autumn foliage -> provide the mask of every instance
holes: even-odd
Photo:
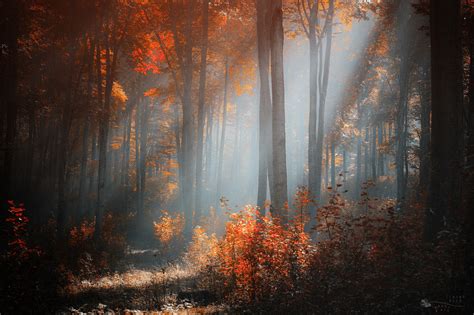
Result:
[[[238,212],[230,214],[230,219],[226,225],[225,235],[217,242],[214,236],[209,237],[202,228],[196,229],[190,248],[193,254],[186,257],[196,266],[201,266],[209,290],[218,293],[227,301],[239,309],[263,312],[346,313],[356,310],[363,312],[412,312],[420,309],[420,300],[448,300],[448,292],[456,291],[455,281],[449,280],[452,274],[460,268],[458,257],[462,257],[462,246],[456,231],[446,231],[435,247],[423,242],[421,218],[423,214],[422,208],[415,204],[404,213],[396,212],[390,200],[374,202],[369,196],[359,204],[348,202],[335,192],[327,205],[319,208],[317,222],[314,233],[308,233],[301,229],[301,221],[296,219],[287,226],[280,225],[269,216],[260,217],[256,208],[249,206]],[[443,287],[442,283],[451,283],[453,286]],[[304,190],[299,197],[305,198]],[[310,201],[306,199],[296,205]]]

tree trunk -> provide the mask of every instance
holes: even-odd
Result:
[[[335,192],[337,187],[336,182],[336,165],[335,160],[336,156],[335,154],[335,150],[336,144],[335,146],[335,141],[334,137],[330,137],[332,138],[331,141],[331,182],[332,192]]]
[[[140,120],[140,141],[139,160],[140,178],[139,176],[140,184],[140,189],[138,197],[139,201],[139,207],[137,210],[137,218],[139,223],[142,223],[144,218],[144,199],[146,187],[146,164],[147,150],[148,130],[148,126],[149,106],[146,102],[142,102],[139,115],[141,115]]]
[[[20,1],[7,1],[3,10],[5,15],[5,19],[8,21],[7,26],[6,39],[8,50],[7,60],[5,61],[4,86],[5,91],[6,123],[5,143],[6,147],[4,153],[4,158],[2,186],[4,187],[1,191],[5,193],[4,199],[12,198],[14,190],[13,174],[12,174],[17,132],[17,116],[18,106],[17,102],[18,68],[18,40],[20,33]]]
[[[469,170],[466,179],[466,187],[470,187],[467,192],[466,208],[467,214],[466,216],[467,220],[467,240],[465,256],[465,261],[467,277],[468,280],[466,284],[466,301],[470,301],[466,308],[472,312],[474,308],[474,252],[472,249],[474,246],[474,192],[472,188],[474,185],[474,13],[472,12],[468,19],[468,28],[469,26],[468,38],[470,59],[469,80],[469,93],[468,116],[468,140],[466,154],[467,156],[465,169]]]
[[[258,181],[257,203],[261,215],[265,214],[264,204],[267,196],[267,185],[269,181],[270,154],[271,142],[271,102],[269,74],[270,56],[270,50],[269,35],[270,31],[269,10],[271,5],[271,1],[267,0],[256,1],[257,11],[257,24],[258,58],[260,92],[259,109],[259,144],[258,148],[259,152]]]
[[[460,0],[447,1],[441,0],[431,0],[431,7],[431,69],[432,113],[430,201],[431,207],[427,210],[426,235],[427,239],[434,240],[436,235],[444,226],[445,218],[452,218],[459,207],[461,197],[460,180],[462,165],[462,114],[463,110],[462,103],[462,65],[460,15]]]
[[[375,124],[372,128],[372,132],[371,151],[371,173],[372,181],[375,183],[377,179],[377,154],[376,156],[377,148],[377,128]]]
[[[316,36],[317,16],[317,4],[315,10],[311,10],[311,13],[309,29],[309,41],[310,85],[310,96],[308,130],[308,188],[313,195],[313,197],[319,197],[318,179],[317,152],[317,106],[318,86],[317,82],[318,64],[318,52]],[[313,224],[316,216],[316,205],[310,205],[310,217]]]
[[[143,208],[141,203],[142,199],[141,200],[142,190],[142,183],[141,178],[142,174],[141,169],[142,165],[141,164],[141,143],[140,139],[141,127],[141,121],[142,117],[141,112],[143,104],[141,99],[139,99],[136,106],[135,115],[135,156],[136,178],[136,203],[137,201],[136,207],[137,217],[142,216],[138,213],[141,213]]]
[[[316,151],[317,155],[316,160],[316,185],[314,193],[317,201],[320,197],[321,193],[322,156],[324,136],[325,116],[325,107],[329,78],[330,66],[332,43],[332,28],[334,12],[334,0],[330,0],[329,3],[328,14],[326,24],[327,22],[326,38],[324,60],[324,66],[322,74],[322,84],[319,96],[319,104],[318,121],[317,136]],[[322,56],[320,56],[320,60],[322,60]]]
[[[194,202],[194,192],[193,187],[195,182],[194,178],[195,172],[195,148],[194,129],[195,131],[194,111],[192,99],[193,75],[193,62],[192,55],[193,43],[192,24],[194,17],[195,0],[190,0],[189,4],[185,10],[186,17],[185,34],[184,33],[185,40],[182,69],[183,75],[183,127],[182,137],[183,159],[184,168],[183,185],[183,195],[180,197],[183,199],[184,209],[186,213],[186,223],[185,230],[187,235],[192,234]]]
[[[362,131],[360,125],[361,127],[361,107],[359,101],[356,105],[357,107],[358,119],[357,126],[358,132],[356,138],[357,136],[356,163],[356,174],[354,186],[354,197],[357,201],[360,197],[361,189],[361,185],[362,163]]]
[[[410,81],[410,69],[412,49],[412,41],[411,37],[414,36],[413,23],[411,18],[412,10],[408,2],[402,2],[400,6],[400,12],[404,12],[409,11],[409,14],[403,13],[407,15],[400,16],[399,21],[398,39],[400,47],[400,58],[399,75],[398,79],[399,83],[399,96],[396,114],[396,162],[397,202],[397,207],[400,209],[404,207],[406,196],[406,186],[408,174],[405,171],[405,163],[407,156],[406,148],[407,136],[407,124],[408,104]]]
[[[218,157],[218,161],[217,184],[217,199],[220,199],[222,197],[223,173],[224,147],[225,148],[226,127],[227,121],[227,99],[229,75],[229,69],[228,60],[226,56],[225,65],[225,78],[224,87],[223,110],[223,119],[222,124],[219,150]]]
[[[282,0],[272,0],[271,21],[271,34],[270,38],[271,46],[271,73],[272,95],[272,126],[273,182],[272,213],[276,218],[280,219],[282,224],[286,223],[288,219],[288,208],[286,204],[288,200],[287,183],[286,154],[285,125],[285,111],[284,88],[283,53],[284,36],[283,31],[283,23]]]
[[[103,216],[105,211],[107,162],[107,154],[109,134],[110,109],[112,97],[112,90],[115,70],[118,57],[118,47],[110,48],[109,35],[106,33],[105,40],[105,59],[106,65],[105,87],[103,103],[100,100],[99,104],[102,104],[99,122],[99,160],[98,183],[98,189],[96,215],[96,226],[94,236],[97,239],[101,239],[102,233]],[[102,84],[102,74],[99,74],[101,70],[100,57],[100,51],[98,48],[97,52],[98,56],[98,85]],[[111,38],[116,37],[116,21],[111,22],[114,24]],[[101,86],[97,88],[102,90]]]
[[[370,159],[369,154],[369,144],[370,146],[369,137],[369,129],[368,125],[365,129],[365,133],[364,150],[364,182],[367,182],[369,177],[369,163]]]
[[[430,92],[429,88],[430,86],[429,79],[430,81],[428,63],[426,63],[422,70],[424,82],[421,86],[422,91],[420,92],[421,112],[420,123],[421,127],[420,136],[420,160],[419,183],[419,192],[423,194],[428,192],[429,187],[430,167],[430,139],[431,133],[430,128],[431,120]]]
[[[329,143],[329,139],[327,139],[325,149],[325,162],[324,160],[325,166],[324,170],[325,178],[324,184],[323,188],[323,191],[326,191],[329,186],[329,168],[330,152]]]
[[[87,194],[86,183],[87,168],[88,154],[89,147],[88,146],[90,123],[91,117],[91,112],[90,103],[92,95],[92,89],[94,77],[93,72],[94,61],[95,45],[94,41],[90,40],[90,44],[88,60],[88,75],[86,97],[85,106],[87,111],[87,115],[85,118],[83,133],[82,146],[81,167],[80,172],[79,195],[78,212],[80,218],[82,218],[86,212],[86,198]]]
[[[381,121],[378,126],[378,160],[377,164],[378,168],[378,175],[380,176],[384,176],[385,174],[384,155],[381,149],[382,146],[384,142],[384,123],[385,122]]]
[[[60,138],[58,161],[58,169],[57,173],[58,179],[58,193],[57,216],[57,236],[58,240],[62,240],[65,236],[66,214],[66,206],[65,191],[67,182],[66,179],[66,174],[69,140],[71,123],[73,118],[72,115],[73,88],[76,52],[76,39],[71,36],[69,46],[70,44],[68,72],[68,81],[64,107],[62,113],[61,121]],[[74,12],[74,5],[71,5],[70,11]]]
[[[208,0],[202,0],[202,27],[201,50],[201,60],[200,71],[199,92],[198,115],[197,146],[196,169],[196,186],[195,205],[196,211],[195,218],[196,222],[199,222],[202,210],[202,204],[203,185],[204,185],[202,176],[203,172],[203,147],[204,125],[205,103],[206,72],[207,68],[207,59],[208,37],[208,24],[209,2]]]

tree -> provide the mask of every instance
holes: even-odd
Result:
[[[283,44],[284,40],[283,29],[283,21],[282,0],[277,0],[272,2],[271,13],[271,33],[270,37],[271,55],[271,73],[272,95],[272,128],[273,182],[272,211],[275,216],[281,219],[282,223],[286,223],[288,219],[287,208],[286,204],[288,200],[287,183],[286,154],[285,123],[284,75],[283,72]]]
[[[260,213],[265,214],[265,201],[267,194],[267,182],[270,186],[270,193],[273,189],[272,184],[271,153],[271,122],[272,108],[270,90],[269,70],[270,60],[270,17],[269,13],[271,2],[266,0],[256,1],[257,17],[257,37],[260,92],[259,107],[259,159],[257,204],[260,208]]]
[[[203,166],[204,126],[205,110],[206,112],[205,103],[207,61],[208,38],[209,16],[209,0],[202,0],[202,27],[201,50],[200,78],[199,81],[199,97],[198,106],[197,147],[196,172],[196,193],[195,197],[196,215],[196,221],[199,221],[202,210],[203,178],[202,174],[203,170]]]
[[[426,216],[426,238],[433,241],[437,233],[442,230],[445,225],[446,219],[451,220],[458,210],[461,198],[460,182],[462,166],[462,141],[463,137],[462,128],[462,62],[460,30],[460,0],[449,1],[431,0],[430,12],[431,56],[431,89],[432,111],[431,157],[430,201]]]

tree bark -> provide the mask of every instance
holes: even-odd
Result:
[[[199,98],[198,107],[197,146],[196,169],[196,190],[195,199],[196,215],[195,221],[199,222],[202,210],[203,178],[203,166],[204,126],[205,104],[206,72],[207,68],[208,31],[209,0],[202,0],[202,27],[201,50],[200,81],[199,79]]]
[[[429,79],[430,81],[429,72],[429,65],[427,62],[422,68],[422,77],[424,81],[421,87],[420,97],[421,107],[420,125],[421,129],[420,134],[420,160],[419,183],[419,193],[427,193],[429,188],[430,166],[430,139],[431,133],[430,129],[431,119],[430,92],[429,88],[430,86]]]
[[[271,73],[272,95],[272,129],[273,177],[273,190],[274,194],[272,197],[272,214],[281,221],[282,224],[286,224],[288,217],[288,208],[286,204],[288,200],[287,183],[286,154],[285,123],[284,77],[283,64],[283,46],[284,44],[283,23],[282,0],[272,0],[271,23],[271,34],[270,38],[271,46]]]
[[[382,120],[378,125],[377,131],[378,137],[377,143],[378,145],[378,162],[377,160],[378,171],[377,171],[379,176],[384,176],[385,174],[384,155],[381,149],[382,146],[384,142],[384,123]]]
[[[377,178],[377,132],[377,128],[375,124],[372,128],[372,132],[371,151],[371,178],[374,183],[376,182]]]
[[[336,184],[336,166],[335,159],[336,157],[335,152],[335,148],[336,146],[334,137],[331,137],[331,182],[332,192],[335,192],[337,187]]]
[[[271,148],[271,102],[269,74],[270,56],[270,50],[269,35],[270,31],[269,10],[271,5],[271,1],[267,0],[256,1],[257,13],[257,33],[258,59],[260,92],[259,109],[259,148],[258,146],[259,154],[258,183],[257,202],[261,215],[265,215],[265,202],[267,195],[267,191],[269,179],[269,171],[270,163],[269,163]]]
[[[462,103],[462,60],[460,18],[460,0],[447,1],[441,0],[431,0],[430,16],[431,36],[431,87],[432,99],[431,168],[430,191],[430,207],[427,211],[426,221],[426,236],[428,240],[434,240],[437,233],[444,228],[446,219],[453,218],[459,207],[461,194],[460,181],[462,166],[462,114],[463,110]]]
[[[89,45],[88,68],[88,75],[86,91],[86,98],[85,105],[87,112],[85,119],[84,127],[83,132],[82,147],[81,166],[80,175],[79,192],[78,215],[82,218],[87,211],[85,209],[87,204],[86,200],[87,192],[86,184],[87,166],[89,148],[88,146],[90,126],[91,114],[91,110],[90,106],[92,94],[92,89],[94,77],[93,72],[94,68],[94,63],[95,43],[91,38]]]
[[[318,83],[317,81],[318,67],[323,66],[318,64],[318,53],[319,53],[316,34],[316,29],[319,25],[318,20],[318,15],[319,5],[314,3],[310,12],[308,37],[309,41],[310,85],[310,96],[308,130],[308,188],[315,198],[320,196],[319,195],[320,188],[318,188],[318,182],[320,186],[320,178],[318,181],[318,176],[321,177],[321,172],[318,173],[317,132],[318,110]],[[316,223],[316,205],[312,204],[309,209],[310,215],[310,226],[314,226]]]
[[[195,128],[194,113],[194,108],[192,100],[193,74],[193,61],[192,54],[193,44],[192,23],[194,18],[195,0],[190,0],[185,12],[186,17],[185,30],[184,36],[185,40],[183,55],[183,63],[182,67],[183,77],[183,130],[182,134],[183,162],[185,164],[180,166],[184,168],[183,185],[183,194],[184,210],[186,214],[186,222],[185,230],[187,235],[191,234],[193,225],[194,195],[193,187],[195,182],[194,178],[195,172],[195,145],[194,132]]]
[[[328,85],[329,80],[330,66],[332,43],[332,34],[334,10],[334,0],[330,0],[329,3],[328,13],[326,23],[326,38],[324,58],[324,66],[322,69],[322,84],[321,89],[319,92],[319,100],[318,123],[317,131],[316,154],[317,152],[316,161],[316,185],[314,193],[316,200],[320,199],[321,193],[322,156],[324,136],[325,120],[325,107]],[[322,56],[320,56],[320,60],[322,60]],[[323,65],[320,65],[321,68]]]
[[[6,40],[8,48],[7,53],[7,59],[5,63],[4,86],[5,91],[6,123],[5,143],[6,147],[4,153],[4,164],[2,184],[3,188],[2,190],[6,195],[4,199],[11,198],[14,191],[13,186],[14,182],[12,173],[14,161],[17,130],[17,120],[18,104],[17,96],[18,74],[18,40],[20,33],[20,1],[7,1],[6,5],[3,9],[7,23],[8,30],[6,33]]]
[[[224,87],[223,110],[223,119],[222,124],[219,150],[218,157],[218,161],[217,184],[217,199],[220,199],[222,197],[223,171],[224,150],[225,146],[226,129],[227,121],[227,101],[228,93],[229,69],[228,60],[226,56],[225,65],[225,78]]]

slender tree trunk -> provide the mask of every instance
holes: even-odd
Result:
[[[218,156],[218,161],[217,184],[217,199],[220,199],[222,197],[223,173],[224,147],[225,148],[226,127],[227,123],[227,101],[229,74],[229,69],[228,60],[226,57],[225,64],[225,78],[224,87],[223,110],[223,117],[221,133],[221,137]]]
[[[105,87],[103,103],[102,109],[99,122],[99,160],[98,183],[98,189],[96,215],[95,239],[100,239],[102,235],[103,216],[105,211],[107,162],[107,154],[109,135],[110,105],[111,107],[112,90],[115,70],[118,57],[118,47],[110,47],[110,42],[109,35],[105,34],[105,59],[106,65]],[[111,21],[114,25],[111,35],[112,40],[116,35],[117,21]],[[98,84],[102,84],[102,75],[98,73]],[[98,56],[99,61],[98,68],[98,72],[100,72],[100,50]]]
[[[326,98],[329,80],[330,66],[332,42],[332,28],[334,12],[334,0],[330,0],[329,3],[328,14],[326,24],[327,22],[326,38],[324,58],[324,67],[322,70],[322,84],[319,96],[319,105],[318,120],[317,137],[316,150],[317,154],[316,165],[316,179],[317,181],[314,193],[317,201],[320,197],[321,193],[321,178],[322,158],[325,123],[325,108]],[[322,60],[322,56],[320,56],[320,60]]]
[[[207,59],[208,37],[208,24],[209,2],[208,0],[202,0],[202,27],[201,50],[201,60],[200,71],[199,92],[198,115],[197,146],[196,169],[196,192],[195,199],[196,215],[195,221],[199,222],[202,210],[203,178],[203,148],[204,126],[205,104],[205,93],[206,81]]]
[[[141,115],[140,122],[140,143],[139,160],[140,178],[139,176],[140,184],[140,189],[138,197],[139,201],[139,207],[137,210],[137,214],[138,222],[142,224],[144,217],[144,208],[146,185],[146,169],[147,149],[148,131],[148,127],[149,105],[145,102],[143,102],[139,114]]]
[[[369,177],[369,159],[370,161],[369,152],[369,144],[370,146],[369,139],[369,129],[368,125],[365,129],[365,133],[364,152],[364,182],[367,182]]]
[[[406,196],[406,186],[408,174],[405,171],[407,133],[407,127],[406,122],[407,118],[409,91],[410,84],[409,80],[410,76],[410,63],[412,51],[412,38],[414,31],[412,25],[412,20],[410,16],[412,13],[409,3],[402,2],[400,6],[400,11],[410,11],[406,16],[401,16],[399,20],[400,29],[398,31],[398,39],[400,47],[400,58],[399,75],[398,79],[399,83],[399,96],[396,114],[396,170],[397,192],[397,204],[399,209],[404,207]]]
[[[271,22],[271,34],[270,38],[271,46],[271,73],[272,95],[272,126],[273,182],[272,213],[275,217],[280,219],[282,224],[286,223],[288,219],[288,208],[286,204],[288,200],[287,183],[286,154],[285,123],[284,77],[283,64],[283,46],[284,44],[283,23],[282,0],[272,0]]]
[[[356,165],[356,176],[354,186],[354,197],[357,201],[360,198],[361,186],[362,162],[362,131],[360,126],[361,124],[361,107],[359,103],[359,101],[356,106],[357,106],[358,120],[357,124],[358,126],[357,142]]]
[[[336,144],[335,146],[335,141],[334,137],[330,137],[332,138],[331,141],[331,182],[332,192],[335,192],[337,187],[336,182],[336,165],[335,160],[336,156],[335,154],[335,150]]]
[[[308,37],[309,41],[310,85],[309,91],[310,95],[308,127],[308,188],[309,190],[315,198],[319,198],[319,192],[318,183],[320,183],[318,177],[317,128],[318,112],[317,114],[318,98],[318,83],[317,81],[318,67],[323,66],[318,64],[318,55],[319,51],[317,46],[316,28],[319,26],[318,21],[318,15],[319,5],[315,4],[310,11],[309,28]],[[310,220],[309,228],[316,225],[317,208],[315,204],[311,204],[309,210]],[[318,176],[322,176],[320,172]]]
[[[325,178],[323,191],[326,191],[329,186],[329,168],[330,152],[329,143],[329,139],[327,139],[325,149],[325,162],[324,160],[325,166],[324,170]]]
[[[419,184],[419,193],[427,193],[429,188],[430,166],[430,139],[431,133],[430,129],[431,119],[430,89],[430,82],[428,63],[422,68],[424,83],[421,87],[422,91],[420,92],[421,112],[420,123],[421,127],[420,138],[420,161]]]
[[[264,204],[267,196],[267,184],[269,181],[269,169],[271,164],[269,163],[271,148],[270,140],[271,134],[271,102],[269,74],[270,56],[269,36],[270,32],[269,9],[271,5],[271,1],[267,0],[256,1],[257,11],[257,33],[259,78],[260,88],[259,113],[259,144],[258,148],[259,154],[258,182],[257,201],[261,215],[265,214]]]
[[[123,145],[123,155],[122,162],[123,160],[122,175],[122,185],[123,201],[124,213],[127,213],[129,209],[129,202],[130,182],[129,178],[130,158],[131,128],[132,130],[132,111],[135,106],[135,102],[138,100],[136,96],[132,101],[127,104],[126,116],[125,127],[125,135]]]
[[[140,129],[142,116],[141,114],[142,100],[138,100],[135,112],[135,156],[136,178],[136,190],[137,194],[136,195],[136,207],[137,217],[142,216],[139,214],[143,208],[141,203],[142,201],[141,197],[142,193],[142,182],[141,178],[142,174],[141,169],[142,165],[141,164],[141,148],[140,144],[141,144],[140,138],[141,128]]]
[[[208,106],[207,110],[208,114],[206,126],[207,130],[207,134],[205,142],[206,142],[206,180],[205,180],[208,191],[212,186],[213,177],[212,166],[213,166],[212,161],[213,163],[212,157],[214,156],[213,152],[214,126],[214,122],[213,118],[214,114],[214,110],[212,106]],[[207,196],[206,202],[210,203],[209,196]]]
[[[69,140],[70,136],[70,127],[72,120],[73,85],[74,81],[75,60],[76,56],[76,39],[71,36],[69,46],[70,44],[68,73],[69,73],[65,102],[61,117],[60,142],[60,146],[58,158],[58,169],[57,173],[58,177],[58,194],[57,217],[57,239],[62,241],[65,235],[66,221],[66,201],[65,197],[67,164]],[[70,10],[74,13],[74,6],[72,3]]]
[[[78,205],[79,209],[78,214],[82,218],[86,212],[86,198],[87,194],[86,183],[87,168],[88,154],[89,147],[88,147],[91,112],[90,103],[92,95],[92,89],[94,77],[93,74],[94,59],[95,47],[94,41],[90,40],[90,44],[88,60],[88,75],[86,97],[86,105],[87,115],[85,118],[85,122],[83,132],[82,146],[81,167],[80,173],[79,194],[79,201]]]
[[[89,187],[88,191],[91,192],[97,187],[97,169],[96,162],[98,157],[97,156],[97,133],[96,128],[92,128],[91,132],[91,151],[90,158],[93,163],[92,162],[93,167],[90,168],[89,173]],[[94,209],[95,207],[89,201],[89,209]],[[92,213],[90,210],[88,214],[92,217]]]
[[[345,148],[343,148],[343,179],[344,183],[346,182],[347,172],[347,152]]]
[[[375,124],[372,128],[372,132],[371,151],[371,173],[372,181],[375,183],[377,179],[377,132],[377,128]]]
[[[381,121],[378,126],[378,160],[377,164],[378,168],[378,175],[380,176],[384,176],[385,174],[384,155],[381,149],[384,142],[384,123],[385,122]]]

